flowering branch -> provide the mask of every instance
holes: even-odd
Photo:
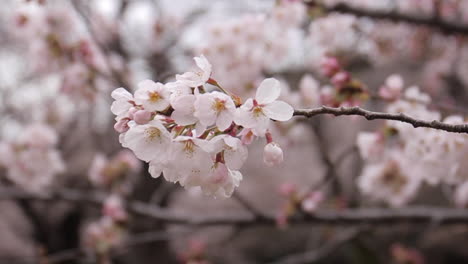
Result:
[[[353,15],[359,17],[365,17],[380,20],[385,20],[395,22],[402,22],[417,25],[427,26],[438,30],[442,33],[447,34],[457,34],[468,35],[468,25],[458,24],[442,20],[438,16],[428,17],[417,16],[400,13],[395,11],[375,10],[366,9],[361,7],[357,8],[343,3],[339,3],[335,5],[325,5],[313,0],[309,0],[304,3],[311,7],[317,7],[328,13],[335,12]]]
[[[101,71],[97,71],[97,73],[108,79],[115,81],[120,85],[129,86],[125,79],[120,75],[122,75],[113,68],[112,64],[109,59],[109,49],[104,45],[100,42],[95,31],[92,26],[92,22],[82,9],[78,1],[72,0],[71,5],[75,11],[82,20],[85,27],[91,39],[99,50],[100,53],[102,54],[107,67],[110,72],[110,75],[105,72]],[[125,4],[121,4],[124,6],[121,8],[125,8]]]
[[[294,116],[303,116],[308,118],[324,114],[331,114],[335,116],[351,115],[355,115],[362,116],[368,120],[374,120],[378,119],[383,120],[394,120],[410,124],[415,128],[419,127],[423,127],[442,130],[449,132],[462,133],[468,133],[468,124],[450,124],[442,122],[435,120],[431,121],[421,120],[414,118],[402,113],[391,113],[375,112],[363,109],[359,107],[336,107],[338,108],[323,106],[322,107],[310,109],[298,109],[294,111]]]

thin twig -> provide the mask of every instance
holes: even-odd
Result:
[[[437,30],[444,34],[455,34],[468,35],[468,25],[460,24],[443,20],[435,16],[428,16],[426,17],[409,14],[400,13],[393,10],[391,11],[371,9],[362,7],[357,7],[351,6],[345,3],[340,3],[333,5],[325,5],[313,0],[307,0],[303,2],[310,7],[318,7],[328,13],[334,12],[353,15],[357,17],[365,17],[379,20],[383,20],[395,22],[402,22],[418,26],[426,26]]]
[[[355,238],[361,233],[361,229],[357,228],[359,229],[354,229],[345,231],[339,234],[330,242],[326,244],[318,249],[288,256],[287,256],[282,259],[278,261],[273,262],[270,264],[300,264],[313,263],[318,261],[330,255],[339,248],[346,243]]]
[[[327,114],[331,114],[335,116],[352,115],[358,116],[362,116],[368,120],[394,120],[410,124],[416,128],[423,127],[447,131],[447,132],[464,133],[468,133],[468,124],[451,124],[445,123],[435,120],[430,121],[422,120],[417,119],[402,113],[391,113],[375,112],[363,109],[359,107],[340,107],[336,108],[332,107],[322,106],[322,107],[310,109],[298,109],[294,111],[294,116],[302,116],[310,118],[319,115]]]
[[[262,212],[261,212],[251,204],[251,202],[247,200],[238,192],[234,192],[233,194],[233,198],[237,200],[244,208],[256,217],[259,218],[263,218],[265,217]]]

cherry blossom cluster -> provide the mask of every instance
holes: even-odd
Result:
[[[30,68],[33,74],[60,73],[61,81],[61,92],[74,98],[89,101],[94,100],[97,92],[96,87],[103,87],[103,79],[101,75],[109,75],[110,61],[114,66],[120,64],[113,59],[106,60],[86,32],[80,29],[79,19],[75,13],[68,11],[69,5],[65,2],[54,6],[45,4],[38,7],[32,4],[21,6],[16,12],[9,14],[8,21],[12,26],[7,29],[12,30],[11,35],[17,39],[20,45],[24,45],[31,62]],[[33,42],[29,41],[34,38]]]
[[[50,188],[55,181],[58,174],[63,173],[65,169],[65,165],[59,152],[56,147],[58,139],[56,132],[49,126],[42,124],[33,124],[24,128],[21,134],[17,136],[14,140],[7,140],[0,142],[0,165],[7,170],[6,176],[9,180],[30,192],[42,192]]]
[[[103,153],[98,153],[94,158],[89,170],[89,178],[91,182],[95,185],[99,187],[106,187],[108,188],[125,181],[125,177],[130,173],[138,173],[141,169],[141,164],[139,160],[135,157],[131,151],[126,150],[122,150],[109,160]]]
[[[363,83],[356,79],[354,79],[350,73],[344,69],[336,57],[330,56],[325,56],[322,60],[320,70],[323,75],[328,78],[333,87],[328,86],[320,91],[320,97],[322,104],[335,107],[340,106],[358,106],[362,104],[362,102],[368,99],[369,95],[366,88]]]
[[[102,256],[108,254],[109,250],[119,245],[124,241],[125,229],[120,225],[115,222],[112,218],[108,217],[103,217],[96,221],[91,223],[86,227],[83,240],[84,247],[90,251],[89,253],[93,255]]]
[[[264,72],[274,72],[287,65],[289,60],[289,55],[297,50],[301,34],[299,29],[306,18],[306,9],[302,2],[297,0],[280,0],[265,14],[246,14],[239,17],[227,19],[214,23],[210,20],[208,24],[202,28],[203,38],[195,44],[194,52],[205,54],[217,70],[213,74],[213,78],[223,81],[223,87],[241,96],[249,96],[253,94],[256,82],[264,76]]]
[[[122,243],[127,230],[126,225],[129,217],[125,207],[125,203],[128,193],[131,176],[137,173],[141,170],[141,163],[130,150],[122,150],[109,159],[104,154],[100,153],[96,154],[89,170],[89,179],[94,186],[108,190],[109,195],[106,198],[103,204],[101,217],[87,225],[83,240],[85,248],[89,250],[92,254],[104,255],[108,253],[110,249],[114,248]]]
[[[432,15],[436,12],[439,12],[440,19],[446,19],[450,20],[458,16],[464,21],[468,21],[468,15],[465,11],[468,4],[464,1],[449,0],[443,1],[439,1],[437,11],[433,8],[437,7],[433,3],[433,1],[409,0],[383,0],[379,1],[365,0],[319,0],[315,2],[330,6],[335,5],[340,3],[344,3],[354,7],[359,7],[369,9],[388,10],[397,7],[396,9],[402,12],[407,12],[411,14],[417,14]]]
[[[361,155],[367,163],[358,181],[359,186],[362,192],[378,200],[384,201],[395,207],[401,206],[411,201],[416,195],[423,183],[431,185],[443,184],[458,186],[454,201],[461,206],[466,206],[468,199],[465,184],[468,180],[468,176],[464,161],[468,152],[468,137],[463,134],[456,134],[438,130],[423,128],[415,129],[410,125],[394,121],[386,121],[385,126],[378,132],[361,132],[358,137],[357,142]],[[386,107],[389,113],[404,113],[425,120],[442,120],[441,114],[428,108],[431,98],[414,86],[402,91],[404,84],[402,78],[397,75],[391,75],[380,90],[380,94],[394,101]],[[459,124],[464,123],[464,117],[454,115],[445,117],[443,121],[450,124]]]
[[[256,138],[265,136],[267,143],[264,150],[264,160],[267,165],[278,165],[283,159],[282,149],[273,140],[268,128],[272,120],[287,121],[292,117],[294,111],[290,104],[277,100],[280,95],[280,82],[272,78],[266,79],[259,85],[254,98],[250,98],[242,103],[240,98],[226,91],[211,77],[213,67],[203,55],[194,59],[199,69],[176,76],[176,81],[163,84],[147,80],[140,82],[137,89],[133,95],[123,88],[116,89],[111,95],[115,99],[110,110],[116,115],[115,129],[120,133],[120,141],[123,146],[132,150],[138,158],[149,163],[149,173],[156,178],[163,174],[167,181],[179,183],[186,188],[200,187],[204,193],[216,197],[229,197],[242,180],[242,175],[239,171],[247,158],[248,153],[247,146]],[[208,83],[219,90],[209,90]]]

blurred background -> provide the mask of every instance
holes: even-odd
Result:
[[[274,77],[282,82],[282,99],[297,109],[330,106],[358,106],[376,111],[403,112],[422,119],[459,123],[466,121],[468,70],[468,0],[324,0],[320,1],[272,0],[3,0],[0,9],[0,248],[0,263],[192,263],[386,263],[409,264],[438,263],[468,263],[468,213],[464,208],[468,201],[467,138],[463,135],[355,117],[317,116],[311,119],[297,118],[284,124],[276,124],[270,130],[284,152],[284,162],[278,167],[267,167],[263,162],[263,139],[249,146],[249,157],[242,170],[243,180],[231,199],[215,199],[205,196],[196,188],[186,190],[163,179],[150,177],[147,165],[121,146],[111,110],[111,92],[120,86],[134,93],[138,82],[147,79],[162,82],[174,81],[176,75],[196,68],[192,57],[204,54],[213,66],[213,78],[227,90],[243,98],[252,97],[263,78]]]

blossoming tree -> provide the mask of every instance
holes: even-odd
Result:
[[[1,220],[0,259],[17,263],[226,263],[441,263],[449,261],[467,262],[468,257],[460,245],[465,241],[468,218],[468,176],[467,69],[468,2],[457,0],[365,0],[193,1],[183,0],[161,1],[7,0],[0,10],[0,66],[1,110],[0,149],[2,215]]]

